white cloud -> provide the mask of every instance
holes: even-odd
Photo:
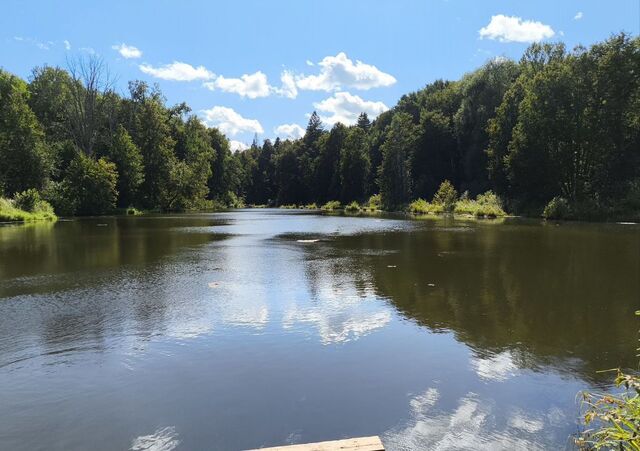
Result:
[[[63,43],[66,50],[70,50],[71,49],[71,45],[69,41],[68,40],[64,40]]]
[[[313,104],[318,111],[330,114],[329,116],[322,116],[322,120],[328,123],[332,124],[340,122],[346,125],[355,124],[360,113],[365,112],[372,119],[389,109],[383,102],[367,101],[356,95],[353,95],[347,92],[336,92],[333,96]]]
[[[203,66],[195,67],[183,62],[174,61],[173,63],[165,65],[161,67],[156,67],[146,64],[142,64],[138,67],[141,71],[154,77],[166,80],[181,81],[207,80],[212,79],[215,75]]]
[[[236,140],[231,140],[229,141],[230,149],[233,151],[243,151],[249,148],[250,146],[244,142]]]
[[[204,122],[209,126],[216,127],[229,136],[234,136],[241,133],[257,133],[262,134],[264,131],[262,126],[258,120],[252,119],[248,119],[243,117],[231,108],[219,106],[216,106],[210,109],[201,111]]]
[[[136,58],[140,58],[142,55],[142,51],[135,47],[136,46],[131,46],[124,43],[117,45],[113,45],[111,48],[119,52],[121,56],[127,59]]]
[[[284,124],[277,126],[274,130],[275,134],[286,139],[288,138],[295,139],[301,138],[305,134],[305,129],[297,124]]]
[[[277,87],[271,86],[268,82],[267,76],[262,71],[258,71],[252,74],[245,74],[238,78],[227,78],[223,76],[218,76],[213,80],[204,83],[204,86],[212,91],[218,89],[225,92],[229,92],[238,94],[243,97],[247,97],[251,99],[266,97],[274,93],[278,95],[293,99],[297,97],[298,92],[293,74],[289,71],[282,72],[281,77],[281,87]]]
[[[481,38],[496,39],[502,42],[535,42],[547,38],[553,37],[556,34],[550,26],[537,21],[525,20],[519,17],[511,16],[507,16],[501,14],[492,16],[490,23],[478,31]]]
[[[293,99],[297,97],[298,93],[294,76],[290,71],[283,71],[281,75],[281,88],[278,88],[275,90],[279,95]]]
[[[391,75],[381,71],[376,67],[356,60],[355,64],[343,51],[334,56],[328,56],[318,63],[321,68],[319,75],[300,76],[296,80],[298,88],[308,90],[320,90],[329,91],[338,90],[346,87],[364,90],[377,87],[384,87],[392,85],[396,83],[396,79]]]
[[[306,62],[307,65],[309,66],[313,66],[315,65],[312,61],[307,59]]]
[[[266,75],[260,71],[253,74],[245,74],[238,78],[227,78],[220,76],[212,81],[204,83],[204,86],[211,90],[219,89],[225,92],[230,92],[238,94],[243,97],[247,97],[252,99],[269,96],[272,90],[268,83]]]
[[[574,20],[579,20],[583,18],[583,13],[584,12],[580,11],[574,16]]]
[[[95,55],[96,53],[95,49],[94,49],[91,47],[81,47],[79,50],[87,53],[91,55]]]
[[[54,42],[50,41],[43,42],[33,38],[27,37],[17,36],[12,37],[15,41],[24,42],[28,43],[35,46],[41,50],[50,50],[50,47],[54,45]]]

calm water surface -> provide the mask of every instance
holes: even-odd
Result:
[[[50,224],[0,227],[0,450],[230,450],[379,434],[389,450],[432,449],[564,449],[577,429],[578,391],[602,386],[609,377],[595,371],[620,365],[634,367],[637,323],[632,312],[640,307],[640,225],[548,224],[512,219],[501,223],[332,216],[273,210],[257,210],[212,214],[84,219]]]

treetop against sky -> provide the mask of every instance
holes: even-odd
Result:
[[[0,60],[3,68],[27,79],[33,67],[42,65],[65,66],[68,58],[83,54],[98,54],[118,78],[117,89],[125,93],[127,80],[139,79],[159,84],[169,103],[187,102],[206,124],[217,127],[231,139],[234,148],[243,148],[256,133],[263,138],[302,136],[310,113],[315,109],[326,124],[354,124],[360,112],[367,112],[372,119],[395,104],[401,96],[439,78],[456,79],[492,58],[518,58],[530,43],[541,41],[564,41],[568,48],[581,44],[586,46],[623,30],[636,36],[640,30],[640,3],[631,0],[595,1],[552,1],[521,2],[456,0],[352,1],[247,0],[222,2],[170,1],[112,1],[107,6],[78,1],[59,2],[10,0],[4,3],[0,23]]]

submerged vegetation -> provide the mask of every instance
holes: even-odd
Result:
[[[395,106],[372,121],[363,112],[354,125],[335,124],[328,130],[314,111],[300,140],[255,140],[248,150],[232,152],[227,138],[217,128],[208,128],[184,103],[168,106],[160,90],[141,81],[131,81],[126,97],[117,93],[102,62],[95,57],[71,62],[67,70],[55,67],[36,67],[27,82],[0,69],[0,195],[9,198],[24,190],[34,189],[62,215],[99,215],[131,207],[142,210],[171,211],[264,205],[269,206],[321,206],[325,210],[335,210],[344,205],[365,210],[409,210],[416,214],[448,212],[492,217],[512,213],[554,218],[640,218],[640,38],[621,33],[588,48],[578,47],[568,52],[563,44],[533,43],[518,62],[504,59],[492,60],[456,81],[437,80],[418,91],[403,96]]]

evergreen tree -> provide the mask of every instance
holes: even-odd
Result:
[[[370,121],[366,112],[361,112],[357,120],[357,126],[361,129],[366,132],[370,132],[369,131],[371,127],[371,121]]]
[[[346,203],[353,201],[363,201],[367,193],[366,188],[370,166],[370,162],[368,157],[366,141],[366,132],[361,127],[353,127],[349,129],[340,157],[341,202]]]
[[[382,147],[383,160],[379,170],[379,184],[383,207],[389,210],[397,209],[407,203],[410,198],[410,176],[407,156],[415,143],[415,133],[411,115],[405,113],[397,113],[393,118],[386,132],[386,139]]]

